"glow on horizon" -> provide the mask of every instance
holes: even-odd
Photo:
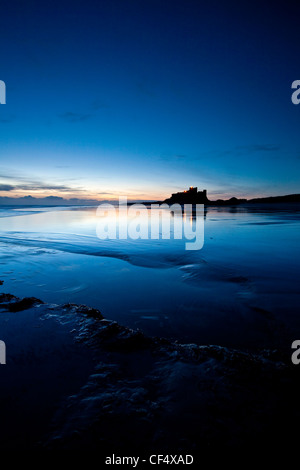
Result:
[[[250,199],[256,197],[275,196],[296,193],[297,183],[294,184],[295,188],[291,187],[292,182],[289,178],[290,191],[284,191],[281,185],[271,182],[267,185],[263,179],[259,180],[256,176],[233,175],[223,170],[211,170],[202,164],[198,170],[193,161],[188,165],[181,165],[176,161],[162,161],[158,159],[154,166],[150,164],[148,169],[146,162],[141,167],[137,164],[135,158],[132,162],[129,157],[123,157],[126,162],[118,161],[119,173],[115,170],[116,164],[103,166],[101,160],[92,164],[83,165],[81,160],[75,159],[72,166],[69,157],[62,160],[67,165],[57,165],[57,161],[54,162],[48,149],[49,153],[45,152],[47,159],[42,168],[33,162],[22,166],[18,164],[18,170],[7,165],[0,168],[0,197],[15,199],[31,196],[36,198],[59,197],[66,200],[73,199],[103,201],[101,200],[114,201],[121,196],[126,196],[129,201],[165,200],[173,193],[185,190],[191,186],[197,186],[199,190],[206,189],[210,200],[227,199],[233,197]],[[14,156],[7,159],[13,162]],[[34,159],[35,152],[31,152]],[[113,161],[113,155],[109,161]]]
[[[178,185],[163,190],[160,188],[148,188],[145,192],[130,186],[130,188],[125,185],[118,189],[109,192],[107,188],[102,191],[89,184],[90,190],[81,189],[79,192],[76,188],[65,189],[61,191],[54,188],[50,190],[48,189],[19,189],[8,191],[0,191],[0,197],[7,197],[18,200],[18,199],[30,196],[39,199],[50,197],[58,197],[67,200],[74,199],[96,201],[117,201],[119,197],[126,196],[129,201],[162,201],[171,196],[171,194],[180,191],[184,191],[193,185],[183,184],[182,186]],[[232,197],[243,198],[248,199],[278,195],[284,195],[284,193],[276,194],[270,190],[265,192],[245,193],[241,190],[237,192],[233,193],[226,191],[217,191],[208,185],[198,185],[198,190],[207,189],[208,193],[208,199],[212,200],[223,199],[228,199]],[[0,179],[0,187],[6,183]]]

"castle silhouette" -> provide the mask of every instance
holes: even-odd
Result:
[[[165,202],[170,203],[177,203],[181,204],[190,203],[196,204],[195,203],[203,204],[209,202],[207,198],[207,190],[205,189],[199,192],[197,187],[190,187],[189,189],[182,192],[173,193],[170,198],[166,199]]]

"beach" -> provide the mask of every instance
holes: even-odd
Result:
[[[293,440],[293,428],[287,423],[296,422],[297,367],[291,362],[291,344],[300,331],[297,313],[299,295],[298,282],[299,256],[298,243],[299,211],[282,205],[278,210],[217,208],[207,211],[205,221],[205,241],[203,249],[193,253],[185,252],[179,242],[171,239],[163,242],[141,241],[110,241],[106,244],[93,235],[95,227],[95,208],[29,208],[19,211],[14,208],[2,211],[0,239],[2,254],[2,279],[0,303],[0,339],[6,343],[7,364],[0,366],[2,419],[5,424],[1,438],[1,448],[78,449],[97,449],[103,457],[118,453],[122,455],[176,452],[195,456],[218,446],[230,449],[264,445],[265,450],[276,442],[283,444],[285,431],[289,425],[289,438]]]
[[[103,315],[134,329],[139,328],[151,336],[162,336],[185,343],[216,344],[228,347],[253,349],[264,348],[288,347],[300,328],[300,322],[298,314],[300,253],[298,239],[300,214],[298,206],[283,205],[266,209],[259,207],[210,208],[205,215],[203,249],[196,251],[186,251],[183,240],[166,239],[152,240],[98,240],[96,233],[97,219],[96,208],[66,207],[51,207],[2,209],[0,228],[1,277],[5,282],[5,291],[21,297],[36,296],[46,302],[61,304],[67,302],[83,304],[100,309]]]
[[[278,350],[264,350],[254,354],[215,345],[182,344],[162,338],[150,338],[138,330],[133,330],[103,318],[100,311],[86,306],[46,304],[35,298],[20,299],[4,293],[0,296],[1,332],[7,335],[7,364],[1,389],[1,421],[7,423],[1,436],[1,449],[42,449],[97,450],[99,458],[103,459],[111,454],[147,456],[164,453],[189,454],[196,458],[217,448],[226,450],[260,448],[267,452],[277,443],[282,449],[288,438],[290,443],[297,439],[291,422],[297,423],[299,411],[296,407],[299,378],[289,356]]]

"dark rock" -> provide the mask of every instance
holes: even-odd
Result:
[[[15,296],[10,294],[2,293],[4,294],[0,294],[0,303],[11,302],[11,301],[15,301],[20,300]]]
[[[81,313],[88,316],[99,319],[103,319],[103,316],[99,310],[95,308],[89,307],[85,305],[80,305],[69,303],[62,306],[63,309],[71,310],[75,313]]]
[[[11,312],[16,312],[28,309],[32,307],[37,304],[43,304],[43,302],[35,297],[31,297],[20,299],[16,297],[9,294],[1,294],[0,299],[1,307]]]

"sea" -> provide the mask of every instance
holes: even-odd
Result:
[[[0,206],[0,269],[1,291],[21,297],[35,297],[52,304],[76,303],[98,308],[104,316],[130,328],[142,330],[147,335],[167,338],[181,343],[212,344],[251,351],[262,349],[290,349],[292,341],[300,338],[300,204],[249,205],[205,207],[200,213],[197,227],[197,214],[175,214],[171,220],[169,234],[161,218],[158,232],[151,238],[151,220],[150,207],[142,222],[134,217],[130,217],[131,237],[112,237],[113,229],[111,223],[124,228],[125,218],[120,216],[117,208],[106,209],[106,219],[96,206],[35,207]],[[200,242],[196,249],[187,249],[185,226],[198,233]],[[139,233],[146,233],[141,226],[148,228],[148,237],[138,238]],[[109,236],[105,239],[104,225]]]

